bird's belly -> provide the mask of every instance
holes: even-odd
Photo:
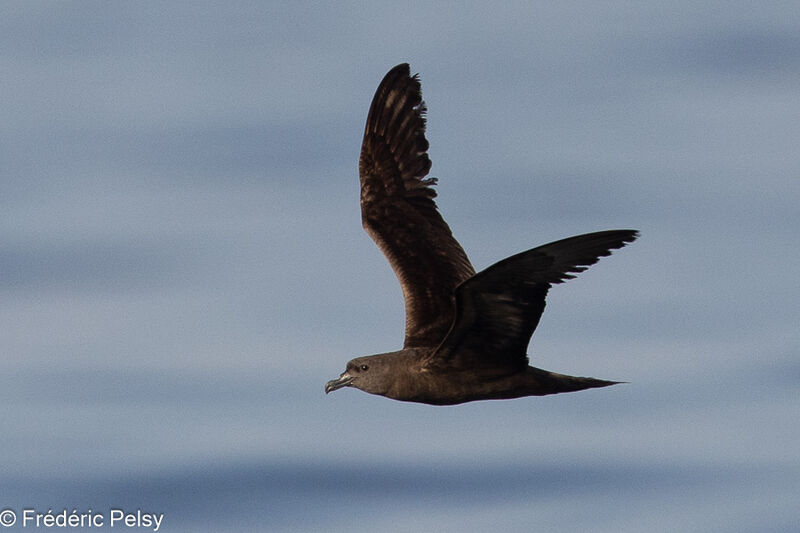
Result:
[[[501,399],[515,398],[529,394],[525,392],[524,373],[504,376],[477,376],[473,373],[450,373],[444,374],[426,373],[419,376],[412,382],[406,382],[403,387],[392,388],[385,396],[398,400],[436,405],[453,405],[478,400]]]

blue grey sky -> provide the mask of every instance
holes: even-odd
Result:
[[[0,509],[145,509],[165,514],[163,531],[488,531],[796,531],[799,526],[800,301],[800,178],[800,20],[795,2],[676,2],[337,3],[273,2],[5,2],[0,9],[0,324],[0,450]],[[367,108],[383,73],[402,61],[421,74],[439,208],[478,269],[533,246],[584,232],[632,227],[642,238],[553,291],[529,351],[533,365],[557,372],[626,381],[626,385],[562,395],[441,407],[399,403],[347,389],[325,397],[323,387],[354,356],[398,349],[403,337],[403,297],[389,265],[359,225],[357,161]]]

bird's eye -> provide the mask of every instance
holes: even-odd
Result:
[[[363,363],[360,367],[360,370],[363,371],[367,371],[369,369],[368,365],[364,364]]]

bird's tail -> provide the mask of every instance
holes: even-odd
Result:
[[[625,382],[603,380],[589,377],[579,377],[555,373],[529,366],[526,370],[526,380],[531,384],[532,395],[545,395],[577,391],[592,388],[604,387]]]

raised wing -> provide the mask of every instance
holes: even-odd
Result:
[[[421,96],[421,87],[417,76],[410,76],[409,64],[400,64],[388,72],[375,93],[367,120],[360,158],[361,206],[363,226],[387,257],[402,287],[405,301],[405,347],[437,346],[442,340],[451,326],[454,314],[454,291],[456,286],[473,275],[474,271],[465,253],[438,212],[435,202],[434,179],[424,179],[432,165],[427,154],[428,143],[425,137],[425,106]]]
[[[550,243],[507,258],[491,266],[465,282],[456,289],[456,319],[451,331],[438,349],[431,355],[427,364],[432,367],[445,368],[479,368],[496,371],[497,376],[518,371],[528,365],[527,346],[545,307],[545,297],[551,285],[563,282],[597,262],[600,257],[610,255],[611,250],[620,248],[637,238],[638,233],[633,230],[611,230],[577,236]]]

